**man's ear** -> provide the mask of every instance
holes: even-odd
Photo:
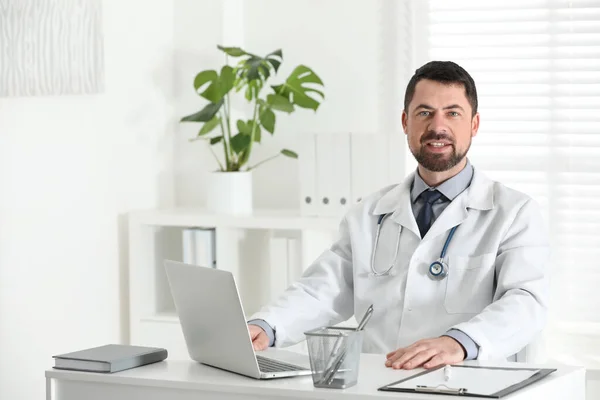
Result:
[[[401,120],[402,118],[402,123],[403,129],[405,134],[407,134],[407,118],[408,118],[407,114],[405,110],[403,110]]]
[[[475,113],[477,114],[472,118],[471,137],[475,137],[477,135],[479,127],[480,121],[480,117],[479,113]]]

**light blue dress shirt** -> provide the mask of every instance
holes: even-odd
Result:
[[[467,164],[458,174],[434,188],[429,187],[422,179],[416,171],[411,191],[411,201],[413,213],[416,218],[424,203],[424,202],[419,196],[422,192],[427,190],[436,189],[442,193],[447,199],[442,198],[433,204],[433,213],[432,224],[439,216],[452,200],[469,187],[473,176],[473,168],[467,158]],[[478,346],[469,336],[460,330],[451,329],[442,336],[449,336],[456,340],[463,348],[465,352],[467,360],[475,359],[478,354]],[[266,332],[269,338],[269,347],[274,346],[275,336],[274,331],[270,325],[263,320],[252,320],[247,323],[259,326]]]

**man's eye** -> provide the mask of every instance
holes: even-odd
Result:
[[[430,114],[430,112],[428,111],[422,111],[417,115],[422,116],[429,116]]]
[[[455,111],[451,111],[450,113],[449,111],[449,115],[453,117],[459,116],[459,113]]]

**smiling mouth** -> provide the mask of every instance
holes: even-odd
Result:
[[[441,142],[429,142],[425,144],[429,147],[436,148],[443,148],[448,146],[452,146],[452,144],[451,143]]]

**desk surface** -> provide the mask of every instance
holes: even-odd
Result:
[[[356,386],[343,390],[314,388],[311,376],[266,380],[257,380],[200,364],[193,361],[165,361],[112,374],[91,373],[50,369],[46,371],[45,376],[50,379],[99,383],[196,390],[236,394],[245,394],[311,398],[322,398],[325,392],[328,399],[356,399],[392,397],[401,398],[415,398],[415,394],[379,392],[377,388],[420,372],[419,368],[413,371],[395,370],[384,367],[384,355],[362,354],[359,373],[359,380]],[[511,399],[524,399],[541,398],[538,392],[541,386],[547,387],[544,391],[553,392],[560,386],[564,386],[567,382],[573,387],[584,384],[585,369],[577,367],[546,365],[542,366],[518,363],[467,361],[466,365],[530,367],[536,368],[549,367],[557,368],[557,371],[542,380],[527,387],[510,396]],[[441,400],[446,398],[455,400],[456,396],[449,396],[416,394],[416,398]],[[270,348],[266,353],[279,351]]]

